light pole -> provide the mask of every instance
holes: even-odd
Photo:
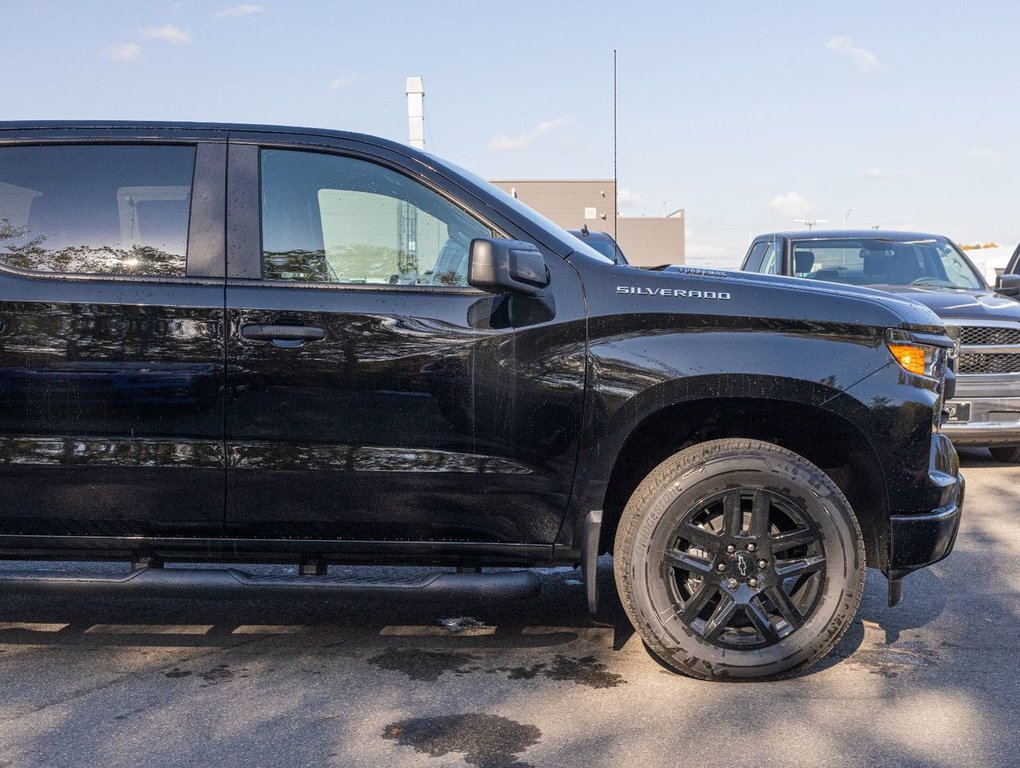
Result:
[[[849,217],[856,209],[855,207],[851,207],[843,217],[843,228],[846,229],[847,227],[847,221]]]

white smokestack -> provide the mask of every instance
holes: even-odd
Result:
[[[412,76],[406,78],[406,92],[408,104],[409,145],[418,149],[424,149],[425,145],[424,130],[424,94],[423,79],[419,76]]]

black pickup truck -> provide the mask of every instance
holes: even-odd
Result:
[[[385,140],[347,133],[261,126],[133,123],[0,123],[0,558],[126,561],[134,567],[123,577],[4,570],[0,592],[25,594],[310,595],[335,592],[383,597],[532,594],[541,582],[527,567],[580,564],[593,611],[597,554],[611,551],[622,604],[648,646],[677,671],[708,679],[791,675],[828,653],[852,621],[861,597],[866,565],[885,572],[894,604],[902,577],[950,553],[964,499],[956,452],[941,432],[951,340],[935,314],[915,303],[870,290],[777,277],[671,267],[648,269],[618,266],[492,186],[430,155]],[[426,578],[343,579],[327,567],[338,562],[444,566]],[[293,576],[263,577],[209,563],[294,563]]]

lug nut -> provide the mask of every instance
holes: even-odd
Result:
[[[736,548],[733,544],[729,544],[731,545],[727,545],[726,550],[727,553],[734,553]]]
[[[761,559],[759,560],[758,560],[757,564],[760,569],[764,569],[766,568],[768,564],[766,560],[762,559]]]
[[[758,585],[758,581],[756,578],[752,578],[748,580],[748,585],[753,588],[756,588]]]
[[[749,543],[746,547],[747,551],[751,552],[755,551],[756,547],[757,546],[753,543]]]
[[[738,587],[738,583],[736,579],[729,579],[727,582],[727,587],[730,589],[735,589]]]
[[[725,563],[721,563],[717,564],[716,569],[720,572],[726,571],[726,567],[727,567]]]

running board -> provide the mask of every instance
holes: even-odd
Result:
[[[307,597],[314,596],[392,600],[443,600],[460,598],[501,599],[520,599],[538,595],[542,580],[535,574],[524,570],[489,573],[442,573],[419,576],[373,577],[286,575],[260,576],[233,569],[145,567],[119,576],[92,575],[38,571],[26,572],[0,572],[0,594],[15,595],[86,596],[109,596],[215,598],[230,597],[257,592],[259,597]]]

